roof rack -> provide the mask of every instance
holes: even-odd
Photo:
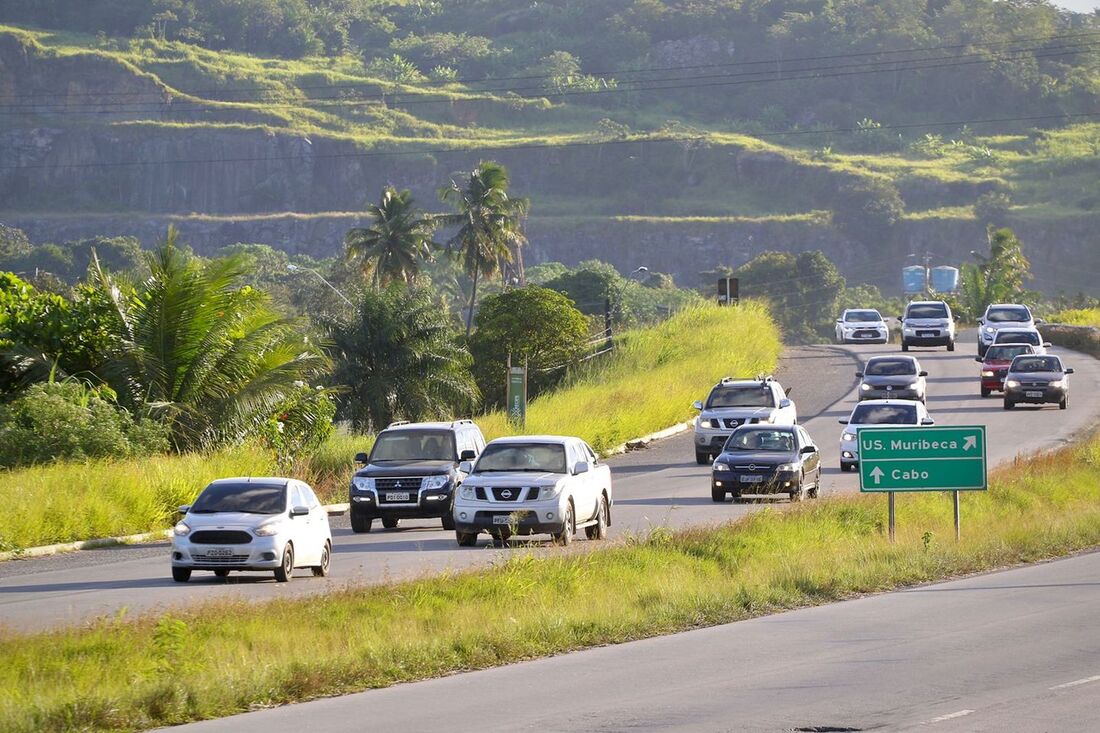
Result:
[[[470,419],[460,419],[452,421],[452,427],[462,425],[472,425],[473,421]]]
[[[410,421],[406,420],[398,420],[391,423],[387,426],[387,429],[401,426],[410,424]]]
[[[756,377],[756,381],[759,381],[765,383],[772,382],[774,378],[770,375],[758,374]]]

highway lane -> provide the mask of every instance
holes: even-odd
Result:
[[[738,731],[775,733],[808,730],[871,730],[947,732],[980,731],[1094,731],[1100,728],[1100,623],[1095,610],[1100,601],[1100,554],[1089,555],[683,633],[438,679],[284,707],[174,728],[187,733],[265,733],[272,730],[314,730],[341,733],[363,730],[420,731],[451,727],[484,731]]]
[[[50,558],[0,563],[0,626],[12,630],[27,630],[86,620],[98,615],[136,612],[230,597],[260,599],[324,592],[334,587],[413,577],[443,570],[487,565],[511,550],[490,548],[485,537],[476,550],[457,548],[452,533],[442,531],[437,521],[407,521],[396,531],[376,530],[368,535],[352,535],[345,519],[335,519],[333,573],[331,579],[313,579],[303,570],[292,584],[275,584],[269,574],[235,574],[224,580],[200,572],[187,584],[174,584],[169,577],[166,544],[89,551]],[[1004,413],[999,400],[978,397],[973,341],[960,342],[959,351],[914,350],[929,373],[929,409],[940,424],[986,424],[992,462],[1010,461],[1015,455],[1055,447],[1093,424],[1100,415],[1100,362],[1079,355],[1067,360],[1079,370],[1072,379],[1070,410],[1022,408]],[[739,505],[711,503],[707,467],[695,465],[690,432],[660,442],[645,450],[611,459],[616,497],[612,538],[627,532],[644,532],[653,527],[724,522],[775,501]],[[858,478],[839,472],[838,440],[841,428],[836,419],[847,415],[855,403],[855,373],[860,359],[872,354],[897,352],[897,346],[792,348],[785,356],[776,377],[792,389],[804,424],[822,448],[825,470],[823,496],[858,490]],[[513,543],[547,552],[559,552],[540,539]]]

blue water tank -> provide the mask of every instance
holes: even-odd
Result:
[[[922,265],[905,266],[902,271],[903,289],[905,294],[913,294],[925,292],[926,287],[926,270]]]
[[[948,266],[938,266],[931,269],[931,284],[934,291],[940,293],[954,293],[958,291],[959,287],[959,268]]]

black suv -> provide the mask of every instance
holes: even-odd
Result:
[[[441,518],[444,529],[455,529],[452,511],[454,492],[465,476],[458,468],[461,461],[474,461],[485,447],[485,440],[479,428],[471,420],[459,420],[452,422],[413,423],[401,422],[392,424],[378,435],[370,454],[360,453],[355,456],[356,462],[364,466],[353,475],[350,488],[350,513],[352,529],[356,533],[370,532],[374,518],[380,518],[385,529],[396,528],[401,518]]]

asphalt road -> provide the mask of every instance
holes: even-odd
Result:
[[[742,731],[751,732],[818,731],[1094,731],[1100,729],[1100,625],[1095,610],[1100,601],[1100,553],[760,618],[731,624],[487,670],[262,711],[172,729],[192,733],[265,733],[269,731],[312,730],[340,733],[364,730],[422,731],[452,728],[485,731]]]
[[[316,593],[349,584],[375,583],[491,563],[509,549],[489,548],[487,536],[475,550],[458,548],[452,532],[444,532],[437,521],[404,521],[399,530],[354,535],[344,517],[333,520],[334,544],[333,571],[329,579],[317,579],[300,570],[294,582],[277,585],[268,574],[235,574],[224,580],[199,572],[185,585],[170,580],[167,543],[88,551],[45,558],[0,563],[0,630],[21,631],[84,621],[95,616],[133,613],[224,598],[264,599]],[[1011,461],[1015,456],[1059,446],[1095,423],[1100,413],[1100,362],[1077,354],[1066,359],[1078,371],[1071,379],[1071,409],[1021,407],[1011,413],[1002,410],[1000,400],[979,397],[972,334],[967,334],[954,354],[940,350],[914,350],[930,374],[928,408],[939,424],[986,424],[991,464]],[[626,532],[644,532],[653,527],[725,522],[768,504],[784,504],[785,499],[747,504],[713,504],[709,495],[708,467],[695,465],[690,433],[684,433],[640,451],[611,459],[615,498],[611,538]],[[860,359],[870,354],[898,352],[897,346],[863,346],[855,347],[809,347],[789,350],[775,376],[792,391],[802,421],[821,448],[825,471],[822,495],[858,491],[858,477],[839,472],[839,417],[847,416],[855,402],[855,373]],[[515,543],[542,547],[548,544],[541,538]],[[546,546],[545,552],[562,551]],[[574,546],[583,550],[583,539]]]

